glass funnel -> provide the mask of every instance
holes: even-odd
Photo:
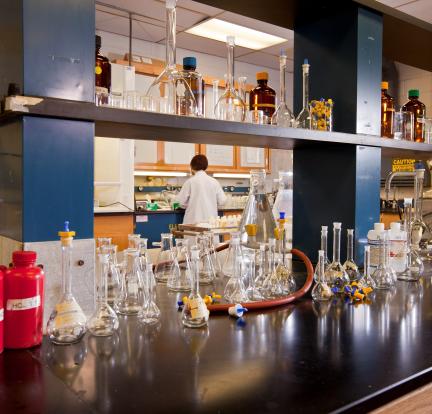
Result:
[[[346,272],[351,282],[359,279],[360,275],[359,269],[355,262],[354,257],[354,229],[347,229],[347,259],[343,265]]]
[[[198,115],[198,107],[193,93],[188,83],[182,75],[181,71],[177,70],[176,61],[176,0],[166,0],[166,65],[164,69],[152,83],[146,92],[146,96],[153,100],[161,102],[166,99],[166,107],[163,112],[171,114],[180,114],[182,105],[187,101],[192,106],[188,109],[188,113],[193,113]]]
[[[340,261],[341,228],[341,223],[335,222],[333,225],[333,260],[325,272],[325,280],[335,293],[343,293],[345,285],[350,283],[349,277]]]
[[[240,122],[244,121],[246,113],[246,108],[245,103],[235,89],[234,84],[234,54],[235,40],[234,36],[227,36],[227,66],[226,87],[224,93],[219,98],[217,103],[214,108],[214,111],[216,119],[231,121],[236,121]]]
[[[177,261],[173,246],[173,235],[170,233],[161,233],[161,247],[158,254],[155,270],[155,277],[158,282],[163,283],[167,283],[168,279],[173,276],[174,273],[179,273],[180,269]]]
[[[145,265],[145,268],[143,280],[143,295],[144,303],[142,308],[139,314],[140,321],[146,324],[151,324],[156,323],[159,321],[161,313],[155,301],[156,297],[156,283],[155,278],[153,272],[153,266],[150,260],[148,260]]]
[[[87,328],[92,335],[99,336],[112,336],[119,326],[119,321],[117,315],[108,303],[108,275],[110,266],[108,253],[100,253],[98,256],[98,269],[96,277],[96,310],[87,322]]]
[[[383,231],[378,237],[380,249],[379,264],[377,268],[374,272],[372,276],[375,282],[375,289],[391,289],[395,287],[396,275],[393,269],[389,265],[389,242],[388,231]]]
[[[276,224],[268,198],[265,189],[265,181],[266,175],[265,170],[251,170],[250,187],[250,192],[248,198],[240,223],[239,227],[241,235],[241,241],[247,244],[249,236],[248,236],[245,225],[250,224],[256,224],[256,233],[254,241],[257,243],[266,242],[275,235]]]
[[[309,107],[309,72],[310,66],[306,58],[302,66],[303,86],[303,107],[301,111],[297,117],[295,122],[297,128],[310,129],[312,128],[311,121],[311,115]]]
[[[292,112],[288,107],[286,101],[286,75],[287,55],[285,50],[281,50],[279,59],[280,65],[280,87],[279,102],[278,106],[276,110],[272,116],[271,123],[274,125],[285,127],[289,127],[293,126],[295,119]]]
[[[190,270],[188,251],[187,240],[176,239],[176,258],[177,266],[174,265],[172,273],[168,276],[167,286],[169,290],[176,291],[190,291],[192,284],[192,278]]]
[[[61,241],[62,259],[62,294],[54,309],[51,313],[47,325],[47,333],[50,341],[56,344],[70,344],[79,341],[84,335],[86,331],[86,318],[80,306],[72,294],[72,279],[71,268],[72,258],[73,240],[75,232],[69,230],[69,221],[64,222],[64,229],[58,233]]]
[[[326,301],[330,299],[332,295],[331,289],[326,282],[324,277],[325,271],[325,255],[323,250],[318,250],[317,276],[317,281],[311,293],[312,297],[314,301]]]
[[[243,264],[243,256],[241,250],[240,241],[239,237],[231,240],[232,245],[233,243],[234,257],[234,265],[231,277],[225,287],[224,293],[224,297],[226,301],[233,303],[238,303],[247,302],[248,298],[243,280],[242,274]]]
[[[291,171],[279,171],[279,183],[276,198],[274,202],[273,209],[273,215],[276,221],[280,217],[280,213],[283,212],[287,218],[292,217],[293,190],[292,183],[292,175],[293,175]]]
[[[404,198],[404,229],[407,235],[406,252],[406,268],[401,272],[397,272],[397,279],[407,281],[416,281],[420,278],[424,271],[424,267],[423,262],[420,257],[417,251],[413,246],[411,238],[412,232],[412,199],[408,198]]]

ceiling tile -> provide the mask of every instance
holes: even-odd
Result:
[[[432,24],[432,0],[418,0],[413,2],[412,2],[396,8],[403,12],[411,15],[417,18]]]
[[[293,58],[294,44],[294,40],[289,40],[289,41],[276,45],[263,49],[260,51],[270,54],[274,55],[279,56],[280,52],[281,49],[286,50],[288,58]]]
[[[159,42],[160,40],[165,38],[165,27],[156,26],[152,24],[145,23],[138,21],[133,21],[133,38],[154,42]]]
[[[127,18],[116,16],[111,16],[111,18],[107,18],[105,13],[101,14],[100,12],[96,12],[96,30],[104,31],[121,35],[128,36],[129,34],[129,22]]]
[[[377,0],[378,2],[388,6],[391,7],[395,8],[404,4],[405,4],[410,1],[414,1],[412,0]]]
[[[237,58],[238,61],[240,61],[256,65],[274,69],[279,69],[279,61],[276,56],[271,55],[261,52],[254,52]]]
[[[186,33],[178,33],[177,38],[177,47],[194,51],[205,53],[216,56],[225,57],[227,53],[225,43]]]
[[[186,9],[197,12],[210,17],[213,17],[223,12],[223,10],[210,6],[190,0],[178,0],[177,3],[177,7],[180,8]]]

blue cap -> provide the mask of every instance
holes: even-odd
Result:
[[[279,219],[283,220],[284,218],[285,220],[285,212],[279,212]]]
[[[306,57],[304,60],[304,64],[309,64],[308,61],[308,60]]]
[[[197,64],[196,58],[194,57],[184,57],[183,60],[183,65],[184,67],[187,66],[191,67],[196,68]]]
[[[64,224],[64,230],[62,231],[67,232],[71,231],[69,229],[69,221],[65,221]]]

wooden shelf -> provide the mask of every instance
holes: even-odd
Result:
[[[148,112],[127,110],[104,107],[97,107],[92,103],[88,103],[46,98],[39,103],[28,107],[28,112],[9,112],[0,116],[0,123],[12,122],[16,117],[24,115],[91,121],[95,121],[95,136],[163,141],[188,142],[192,143],[232,145],[278,149],[298,149],[310,146],[330,146],[337,150],[338,145],[356,145],[380,147],[384,156],[401,157],[411,156],[420,159],[424,159],[432,156],[432,145],[407,141],[401,141],[366,135],[330,132],[315,131],[266,125],[259,125],[202,118],[197,118]]]

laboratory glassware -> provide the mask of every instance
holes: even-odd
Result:
[[[364,287],[368,287],[375,288],[375,282],[371,275],[370,260],[371,257],[370,246],[365,246],[364,251],[364,267],[363,276],[360,280],[360,284]]]
[[[125,265],[121,271],[121,287],[119,296],[115,303],[115,309],[117,313],[128,315],[137,315],[142,310],[144,298],[143,297],[143,279],[139,255],[139,251],[135,249],[127,249],[124,251],[125,261]]]
[[[224,298],[229,302],[233,303],[237,303],[246,302],[248,298],[243,280],[243,255],[241,251],[240,241],[239,237],[231,240],[232,245],[233,243],[234,255],[234,264],[232,274],[224,289]]]
[[[268,249],[269,247],[268,256],[269,254],[268,263],[268,268],[267,275],[262,288],[263,293],[266,298],[273,298],[281,296],[284,294],[279,276],[277,271],[276,254],[276,239],[270,238],[268,242]]]
[[[153,265],[149,259],[145,264],[145,268],[143,276],[143,297],[144,301],[143,306],[139,313],[140,321],[146,324],[151,324],[156,323],[159,321],[161,313],[155,301],[156,297],[156,283],[155,278],[153,272]]]
[[[421,255],[422,253],[421,251],[424,246],[424,239],[423,235],[428,229],[426,225],[423,220],[422,214],[423,206],[423,195],[424,169],[415,169],[414,188],[414,216],[412,220],[411,229],[411,242],[414,249],[418,250]]]
[[[173,246],[173,235],[170,233],[161,233],[161,246],[158,255],[155,270],[155,277],[158,282],[162,283],[166,283],[171,276],[172,276],[174,272],[179,272],[179,266],[175,254]]]
[[[146,238],[140,238],[139,240],[138,247],[140,260],[141,268],[142,272],[144,272],[146,267],[146,263],[147,263],[149,259],[148,252],[148,239]]]
[[[254,284],[256,289],[263,295],[263,286],[267,275],[266,268],[266,255],[267,245],[264,243],[259,243],[258,259],[256,275],[255,282]]]
[[[240,240],[240,235],[238,232],[234,232],[232,233],[231,234],[231,239],[229,243],[228,253],[227,253],[223,267],[223,272],[225,277],[231,277],[232,275],[236,257],[237,254],[242,254],[241,247],[240,249],[238,248],[239,244],[240,243],[234,243],[235,238],[236,239]]]
[[[107,277],[107,300],[109,305],[112,306],[114,305],[115,301],[119,294],[121,285],[120,280],[120,273],[119,266],[117,260],[117,245],[110,244],[102,247],[99,252],[103,253],[108,254]]]
[[[140,234],[128,234],[128,248],[132,249],[136,249],[139,250],[140,246],[140,242],[141,236]]]
[[[214,110],[218,102],[219,98],[219,81],[218,79],[214,79],[212,82],[212,98],[211,117],[217,119],[218,119],[218,117]]]
[[[226,87],[224,93],[219,98],[217,103],[214,108],[215,116],[218,119],[232,121],[244,121],[246,112],[245,103],[234,88],[234,52],[235,40],[234,36],[227,36],[227,68]]]
[[[359,269],[355,262],[354,257],[354,229],[347,229],[347,258],[343,265],[346,272],[351,282],[359,279],[360,275]]]
[[[251,170],[250,185],[250,192],[242,216],[239,226],[242,243],[248,243],[248,236],[245,225],[250,224],[255,224],[257,228],[255,239],[256,242],[267,242],[269,238],[274,237],[276,227],[276,223],[273,214],[265,189],[265,181],[266,175],[265,170]]]
[[[395,111],[393,117],[393,135],[394,139],[401,140],[406,140],[413,141],[414,131],[413,133],[414,118],[413,113],[408,111],[404,111],[400,110],[401,111]]]
[[[223,277],[223,273],[220,261],[217,252],[215,244],[215,235],[210,231],[204,233],[208,239],[208,247],[213,267],[214,268],[216,277]]]
[[[311,129],[312,125],[311,124],[311,116],[309,106],[309,72],[310,66],[306,58],[302,66],[303,86],[303,107],[301,111],[298,115],[295,122],[296,123],[296,127],[306,129]]]
[[[413,137],[415,142],[424,142],[424,120],[426,112],[426,107],[423,103],[419,101],[419,89],[410,89],[408,92],[408,96],[409,100],[401,109],[412,113],[414,118],[413,123],[413,131],[414,135]]]
[[[191,246],[191,254],[192,284],[192,290],[186,302],[183,307],[182,314],[182,322],[184,326],[192,328],[198,328],[208,325],[209,312],[204,301],[199,292],[199,272],[200,250],[199,246]]]
[[[262,110],[264,114],[265,123],[270,123],[276,108],[276,92],[268,85],[268,81],[269,77],[268,72],[264,71],[256,73],[257,86],[249,92],[249,106],[250,110]]]
[[[393,269],[389,265],[389,248],[388,231],[384,230],[378,237],[380,245],[380,251],[379,264],[376,270],[373,272],[372,277],[375,282],[375,288],[384,290],[387,289],[392,289],[395,285],[396,279],[396,275]]]
[[[216,273],[211,256],[209,245],[209,240],[208,236],[204,234],[200,234],[197,238],[197,243],[200,250],[200,260],[199,267],[200,285],[207,285],[213,283],[216,277]]]
[[[334,293],[343,293],[345,285],[349,284],[350,280],[349,277],[340,261],[341,228],[341,222],[333,222],[333,261],[328,267],[325,272],[325,278],[328,285],[332,288]]]
[[[247,105],[246,102],[246,85],[247,77],[245,76],[241,76],[239,77],[238,78],[238,93],[241,98],[245,104],[245,106]],[[246,111],[246,108],[245,109]]]
[[[406,252],[405,269],[401,272],[397,272],[397,279],[407,281],[416,281],[420,278],[424,271],[424,267],[423,262],[420,257],[417,251],[413,248],[411,240],[412,211],[412,199],[408,198],[404,198],[404,229],[407,236],[407,241],[405,246]]]
[[[62,261],[62,294],[60,300],[56,305],[49,318],[47,325],[47,333],[50,341],[56,344],[68,344],[78,342],[84,335],[86,331],[86,317],[72,293],[72,276],[71,269],[72,259],[73,239],[76,232],[69,230],[69,221],[64,222],[64,229],[58,233],[61,239]]]
[[[273,206],[273,215],[275,219],[278,219],[281,212],[284,212],[286,217],[292,217],[293,190],[292,181],[292,177],[293,173],[290,171],[279,171],[279,182],[277,194]]]
[[[257,229],[257,225],[255,224],[246,224],[245,226],[245,230],[248,236],[247,241],[244,245],[246,248],[253,249],[258,249],[259,245],[256,240]]]
[[[194,96],[194,100],[191,100],[187,92],[189,91],[185,91],[185,96],[180,98],[180,115],[191,115],[204,116],[204,95],[205,87],[203,77],[196,69],[197,65],[197,61],[195,57],[183,57],[183,68],[182,75],[190,87]],[[194,102],[196,102],[197,108],[196,113],[193,112],[194,108]]]
[[[280,90],[278,107],[272,116],[271,121],[272,124],[284,127],[292,127],[295,120],[292,112],[289,108],[286,102],[286,75],[287,55],[285,50],[281,50],[279,59],[280,65],[280,81],[279,86]]]
[[[247,265],[245,277],[247,278],[248,282],[248,286],[246,290],[247,295],[249,300],[254,301],[265,299],[264,298],[259,289],[255,286],[256,276],[256,250],[250,249],[246,252],[247,261],[245,262]]]
[[[381,137],[394,138],[393,129],[393,121],[395,109],[395,105],[394,98],[388,94],[388,90],[389,84],[384,80],[381,84]]]
[[[98,237],[100,238],[96,238],[96,252],[100,252],[102,247],[104,246],[111,245],[112,243],[112,238],[106,237]]]
[[[96,287],[95,291],[96,301],[96,310],[87,322],[87,328],[92,335],[97,336],[112,336],[119,326],[119,321],[115,312],[108,303],[107,299],[108,291],[109,256],[109,253],[98,253],[98,269],[96,273]]]
[[[288,252],[286,246],[286,236],[285,225],[286,221],[285,217],[285,213],[280,212],[280,217],[278,220],[278,227],[277,231],[278,241],[278,260],[276,268],[277,278],[278,276],[283,293],[288,294],[293,293],[296,289],[296,285],[295,280],[291,271],[291,267],[289,259]]]
[[[166,65],[164,69],[152,83],[148,89],[145,95],[158,99],[164,103],[165,108],[159,111],[171,114],[180,114],[180,107],[179,103],[187,99],[191,106],[189,113],[198,114],[198,107],[193,93],[188,83],[176,66],[176,0],[166,0]]]
[[[167,285],[168,289],[174,291],[190,291],[192,284],[192,278],[190,273],[189,262],[187,248],[187,241],[180,239],[176,239],[176,264],[173,265],[172,270],[168,278]],[[179,264],[184,261],[181,265]]]
[[[318,250],[317,276],[317,281],[311,293],[312,297],[314,301],[326,301],[330,299],[332,295],[332,291],[325,280],[325,255],[323,250]]]
[[[319,100],[312,100],[310,103],[311,127],[315,130],[328,131],[332,131],[333,125],[333,103],[332,99],[323,100],[323,98]]]
[[[330,262],[328,258],[328,252],[327,254],[328,248],[328,226],[321,226],[321,232],[320,249],[324,251],[324,266],[325,272],[330,264]],[[315,282],[318,282],[318,263],[320,262],[317,262],[317,266],[316,266],[314,274],[314,278]]]

